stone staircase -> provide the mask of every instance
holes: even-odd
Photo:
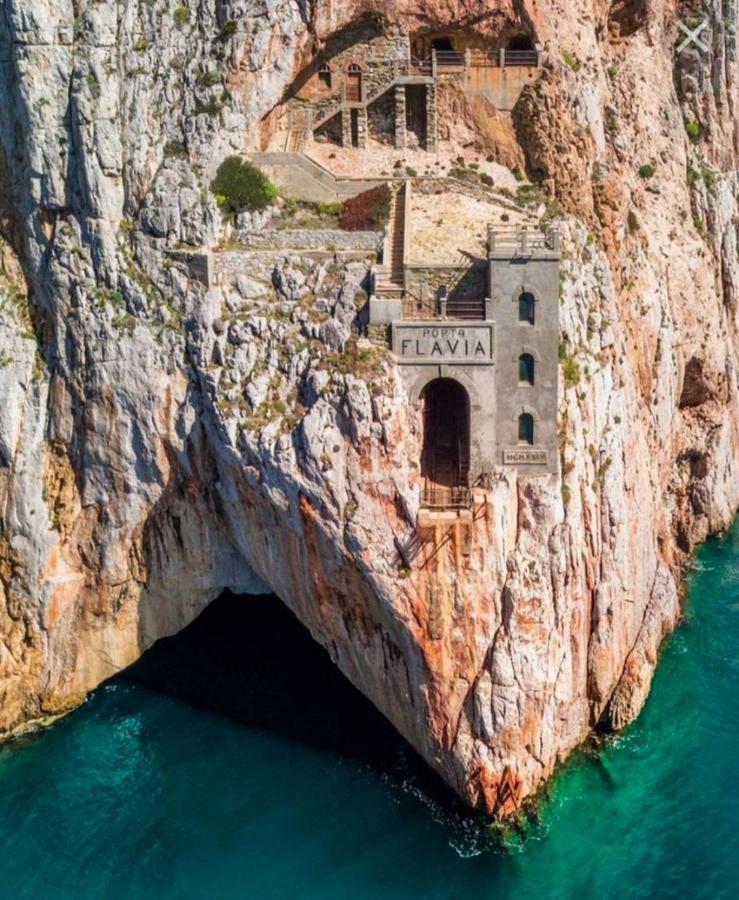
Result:
[[[450,297],[447,301],[447,318],[451,319],[466,320],[479,320],[485,318],[485,303],[484,298],[458,298]]]
[[[373,93],[360,102],[352,105],[356,107],[360,106],[365,109],[378,99],[398,82],[397,72],[393,77],[380,83]],[[312,125],[312,131],[314,132],[335,116],[339,114],[343,108],[348,105],[343,93],[338,102],[338,103],[320,116]]]
[[[404,255],[406,224],[405,219],[406,192],[407,188],[405,183],[393,192],[390,205],[388,242],[389,254],[389,259],[384,261],[384,266],[380,271],[376,291],[379,296],[402,296],[404,289]]]

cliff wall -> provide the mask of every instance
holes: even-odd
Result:
[[[185,13],[162,1],[7,0],[0,17],[0,394],[0,730],[7,732],[78,704],[90,689],[137,658],[155,639],[180,629],[225,588],[244,593],[274,590],[308,627],[346,675],[470,803],[501,812],[503,782],[518,800],[532,793],[598,722],[621,728],[637,715],[647,694],[660,642],[678,620],[680,571],[695,543],[728,525],[738,501],[736,71],[731,39],[715,2],[709,50],[675,50],[677,8],[662,1],[488,4],[484,2],[193,2]],[[365,271],[361,263],[321,263],[295,252],[255,266],[232,286],[205,288],[167,250],[211,245],[222,237],[221,216],[207,187],[220,158],[255,146],[293,80],[330,36],[368,15],[407,29],[465,26],[492,36],[528,29],[547,50],[548,67],[512,113],[519,154],[552,203],[562,231],[560,448],[562,477],[524,479],[501,471],[479,505],[471,538],[441,533],[407,571],[396,549],[412,535],[419,501],[420,425],[389,354],[352,333]]]

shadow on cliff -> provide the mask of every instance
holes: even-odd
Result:
[[[399,779],[409,780],[443,804],[458,805],[456,798],[376,709],[372,704],[345,679],[324,651],[276,596],[241,596],[225,593],[178,635],[160,640],[120,677],[211,710],[250,727],[268,730],[322,750],[354,758]]]

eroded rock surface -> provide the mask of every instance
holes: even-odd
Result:
[[[674,55],[676,9],[669,3],[503,3],[491,11],[489,2],[400,3],[201,0],[176,20],[169,2],[7,0],[0,18],[0,397],[0,731],[73,707],[99,682],[135,660],[155,639],[180,629],[223,590],[278,593],[342,669],[467,801],[500,812],[503,783],[517,800],[532,793],[600,720],[621,728],[637,715],[647,694],[660,642],[678,621],[680,569],[694,544],[727,525],[738,503],[737,331],[736,66],[717,1],[710,54]],[[317,45],[365,13],[386,14],[402,27],[476,27],[492,35],[526,26],[548,50],[548,64],[539,82],[525,91],[509,125],[487,145],[505,166],[521,161],[558,207],[563,238],[562,293],[561,477],[525,479],[500,471],[477,508],[472,538],[440,533],[407,571],[396,547],[412,538],[419,501],[419,428],[390,355],[356,332],[366,267],[287,252],[253,257],[238,278],[206,288],[174,250],[211,246],[223,236],[221,218],[207,185],[223,156],[255,147],[276,106]],[[476,111],[465,108],[465,134]]]

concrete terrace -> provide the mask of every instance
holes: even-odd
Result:
[[[482,260],[487,259],[487,241],[488,225],[513,228],[518,225],[527,225],[533,229],[536,225],[536,220],[530,213],[513,208],[511,203],[496,202],[492,197],[488,200],[449,189],[426,194],[415,189],[410,195],[406,262],[410,265],[447,265],[461,256]]]

